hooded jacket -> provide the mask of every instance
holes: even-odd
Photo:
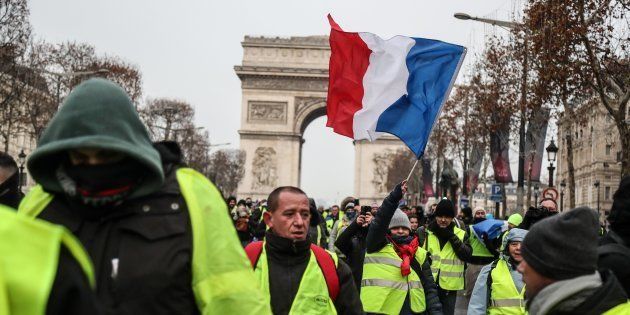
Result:
[[[262,294],[255,288],[246,286],[227,289],[215,284],[229,281],[246,282],[255,280],[219,193],[203,176],[189,169],[182,169],[181,152],[175,143],[160,143],[154,147],[130,100],[119,86],[105,80],[96,79],[84,82],[71,93],[44,133],[37,148],[28,162],[30,173],[40,185],[34,188],[21,204],[19,211],[65,226],[78,237],[93,261],[97,286],[97,295],[107,314],[195,314],[213,311],[221,313],[269,313],[269,306],[262,303]],[[68,196],[54,172],[67,161],[68,150],[77,148],[100,148],[124,153],[141,167],[143,176],[134,189],[119,203],[102,206],[98,209],[77,202]]]
[[[488,305],[487,304],[489,291],[487,285],[492,266],[492,262],[482,268],[475,283],[468,307],[467,314],[470,315],[478,315],[487,314]],[[499,259],[503,259],[509,262],[509,250],[507,244],[514,241],[522,241],[527,233],[527,231],[521,229],[515,228],[510,230],[506,237],[503,241],[504,245],[504,249]],[[519,291],[523,288],[524,284],[521,274],[516,270],[514,265],[508,262],[508,268],[513,281],[517,290]]]
[[[69,150],[80,148],[91,148],[112,150],[123,153],[139,163],[144,169],[144,177],[140,186],[131,193],[130,198],[145,196],[159,189],[164,182],[164,175],[160,155],[153,147],[147,130],[141,121],[130,99],[121,88],[112,82],[101,79],[91,79],[76,87],[68,96],[39,139],[38,146],[28,159],[27,166],[32,177],[38,183],[48,192],[63,193],[63,189],[56,173],[61,163],[66,161]]]

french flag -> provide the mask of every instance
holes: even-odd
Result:
[[[328,18],[331,26],[330,40],[331,54],[329,66],[329,82],[327,104],[327,126],[332,128],[337,133],[358,140],[367,139],[373,142],[386,132],[401,139],[419,158],[423,155],[429,136],[443,105],[446,101],[466,53],[466,47],[429,39],[398,36],[385,40],[372,33],[344,32],[329,14]]]

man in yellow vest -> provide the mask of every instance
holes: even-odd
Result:
[[[425,238],[424,248],[431,254],[432,261],[431,268],[438,287],[438,293],[443,309],[444,314],[450,315],[454,314],[457,295],[457,291],[464,289],[464,276],[465,262],[470,260],[472,252],[471,247],[468,242],[468,236],[467,232],[457,227],[454,222],[455,213],[455,209],[451,201],[445,198],[438,203],[434,213],[435,220],[430,223],[427,230],[427,234]]]
[[[274,314],[362,314],[362,307],[349,267],[335,255],[312,243],[308,237],[308,232],[311,215],[307,195],[297,187],[283,186],[272,191],[268,198],[268,211],[263,214],[263,218],[269,229],[266,233],[264,242],[251,243],[246,250],[252,264],[257,282],[264,295],[263,302],[270,305]],[[238,283],[243,286],[249,286],[251,283]]]
[[[43,221],[18,216],[13,209],[0,205],[0,275],[0,314],[22,315],[41,314],[97,314],[101,312],[93,291],[94,281],[92,266],[88,257],[79,243],[62,227]]]
[[[37,149],[28,158],[28,171],[39,185],[33,188],[20,205],[19,212],[65,226],[77,236],[94,262],[97,294],[100,302],[107,312],[119,314],[269,314],[271,309],[263,302],[261,292],[254,286],[234,286],[233,283],[253,283],[254,276],[238,240],[223,199],[217,189],[202,174],[183,166],[181,150],[175,143],[152,144],[146,128],[139,118],[134,105],[121,87],[107,80],[91,79],[77,86],[67,97],[39,140]]]
[[[542,220],[533,225],[521,245],[522,260],[518,267],[518,271],[523,274],[523,280],[526,285],[526,309],[529,314],[543,315],[552,314],[603,314],[607,315],[630,314],[630,302],[617,278],[610,270],[597,271],[598,255],[597,248],[598,242],[599,216],[594,210],[582,206]]]
[[[522,229],[514,228],[508,234],[504,240],[505,244],[504,248],[499,259],[483,267],[477,279],[468,308],[467,315],[496,314],[512,314],[514,315],[525,314],[524,287],[522,276],[516,269],[518,265],[522,260],[520,249],[521,243],[528,231]]]
[[[370,224],[366,240],[367,252],[365,256],[361,284],[361,299],[366,313],[385,314],[442,314],[441,306],[437,294],[437,287],[434,283],[427,251],[422,248],[417,235],[411,233],[410,223],[406,214],[396,207],[407,189],[405,181],[396,186],[384,201]]]

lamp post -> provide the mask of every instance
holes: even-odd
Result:
[[[538,199],[539,187],[537,183],[534,187],[535,204],[537,207],[538,203]]]
[[[528,61],[528,54],[524,52],[523,57],[523,67],[521,93],[520,106],[519,142],[519,156],[518,169],[517,192],[517,208],[521,211],[523,207],[524,184],[525,146],[525,131],[526,109],[527,83]],[[511,29],[523,27],[523,24],[515,22],[490,19],[472,16],[465,13],[455,13],[454,17],[461,20],[471,20]],[[527,37],[525,37],[523,50],[527,52],[527,48],[528,42]]]
[[[597,209],[598,217],[599,219],[600,207],[600,181],[598,180],[596,180],[593,185],[597,188]]]
[[[547,168],[549,172],[549,187],[554,187],[553,174],[555,169],[554,164],[558,150],[558,148],[555,144],[554,140],[552,139],[550,143],[546,149],[546,151],[548,155],[549,167]]]
[[[564,193],[566,185],[566,183],[564,179],[563,179],[560,184],[561,189],[560,192],[560,210],[562,213],[563,209],[563,203]]]
[[[19,168],[19,191],[22,192],[22,187],[23,187],[25,183],[25,179],[24,166],[26,159],[27,155],[25,153],[23,149],[22,149],[18,155],[18,159],[20,163]]]

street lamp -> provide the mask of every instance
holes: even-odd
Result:
[[[558,151],[558,147],[555,144],[554,140],[552,139],[550,143],[546,149],[546,151],[548,155],[549,167],[547,168],[549,172],[549,187],[554,187],[553,174],[555,168],[553,163],[556,161],[556,156]]]
[[[563,203],[564,193],[566,185],[566,183],[564,179],[563,179],[560,184],[561,189],[560,194],[560,210],[562,213],[563,209]]]
[[[597,209],[598,217],[599,219],[600,207],[600,181],[598,180],[596,180],[593,185],[597,188]]]
[[[523,205],[524,184],[525,172],[524,168],[525,162],[525,132],[526,110],[527,83],[528,61],[528,54],[524,52],[522,66],[523,65],[520,103],[520,115],[521,117],[519,127],[519,154],[518,169],[517,192],[517,207],[522,209]],[[455,13],[454,17],[461,20],[471,20],[511,29],[523,28],[524,24],[510,21],[504,21],[477,17],[464,13]],[[527,53],[528,40],[526,35],[523,45],[523,51]]]
[[[534,187],[535,204],[537,207],[538,203],[539,189],[539,188],[538,184],[537,183]]]
[[[19,191],[22,192],[22,188],[25,184],[25,179],[24,166],[26,159],[27,155],[25,153],[23,149],[22,149],[18,155],[18,159],[20,163],[19,170]]]

